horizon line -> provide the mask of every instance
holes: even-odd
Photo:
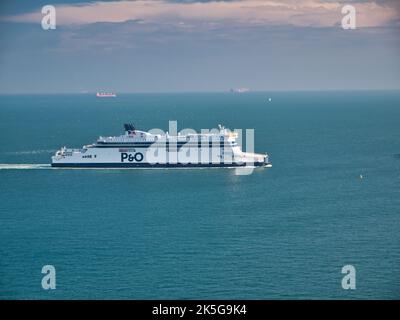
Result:
[[[246,92],[233,92],[229,90],[221,91],[223,90],[217,90],[181,91],[122,91],[118,92],[118,91],[109,90],[106,92],[111,92],[117,94],[117,95],[122,94],[122,95],[127,94],[190,94],[194,93],[198,94],[207,93],[226,93],[236,95],[245,95],[253,93],[261,93],[284,92],[361,92],[370,91],[374,92],[379,91],[400,91],[400,87],[398,88],[373,88],[365,89],[367,88],[355,89],[294,89],[260,90],[250,90]],[[83,92],[69,91],[64,92],[0,92],[0,95],[4,96],[9,95],[94,95],[98,92],[104,92],[102,91],[91,91]]]

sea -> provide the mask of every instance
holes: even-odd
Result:
[[[400,91],[332,91],[327,92],[280,92],[120,94],[115,98],[96,98],[94,94],[46,95],[0,95],[0,299],[400,299]],[[254,129],[255,151],[269,154],[272,168],[257,168],[249,175],[240,175],[233,169],[52,169],[49,165],[51,156],[62,146],[79,148],[96,140],[98,136],[122,135],[124,123],[134,123],[139,130],[158,128],[168,130],[169,121],[177,121],[178,129],[191,128],[197,131],[215,128],[220,124],[232,129]],[[52,265],[55,271],[55,289],[43,289],[43,266]],[[353,287],[346,287],[350,275]],[[351,274],[345,273],[349,265],[353,268]]]

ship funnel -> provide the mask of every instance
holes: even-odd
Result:
[[[135,128],[133,124],[124,124],[124,128],[126,132],[127,131],[129,133],[134,132],[135,130]]]

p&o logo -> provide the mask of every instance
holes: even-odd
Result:
[[[135,161],[136,162],[140,162],[142,161],[144,157],[142,153],[139,152],[134,154],[128,153],[121,153],[121,162],[131,162]]]

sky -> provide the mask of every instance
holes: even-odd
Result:
[[[120,1],[0,0],[0,94],[31,93],[72,93],[106,91],[125,92],[188,92],[227,91],[231,88],[245,87],[255,91],[323,90],[369,90],[400,89],[400,0],[353,1],[355,0],[145,0]],[[43,16],[41,10],[44,5],[53,5],[56,10],[56,30],[43,30],[41,24]],[[343,30],[341,23],[343,15],[341,11],[344,5],[352,5],[356,10],[356,30]]]

